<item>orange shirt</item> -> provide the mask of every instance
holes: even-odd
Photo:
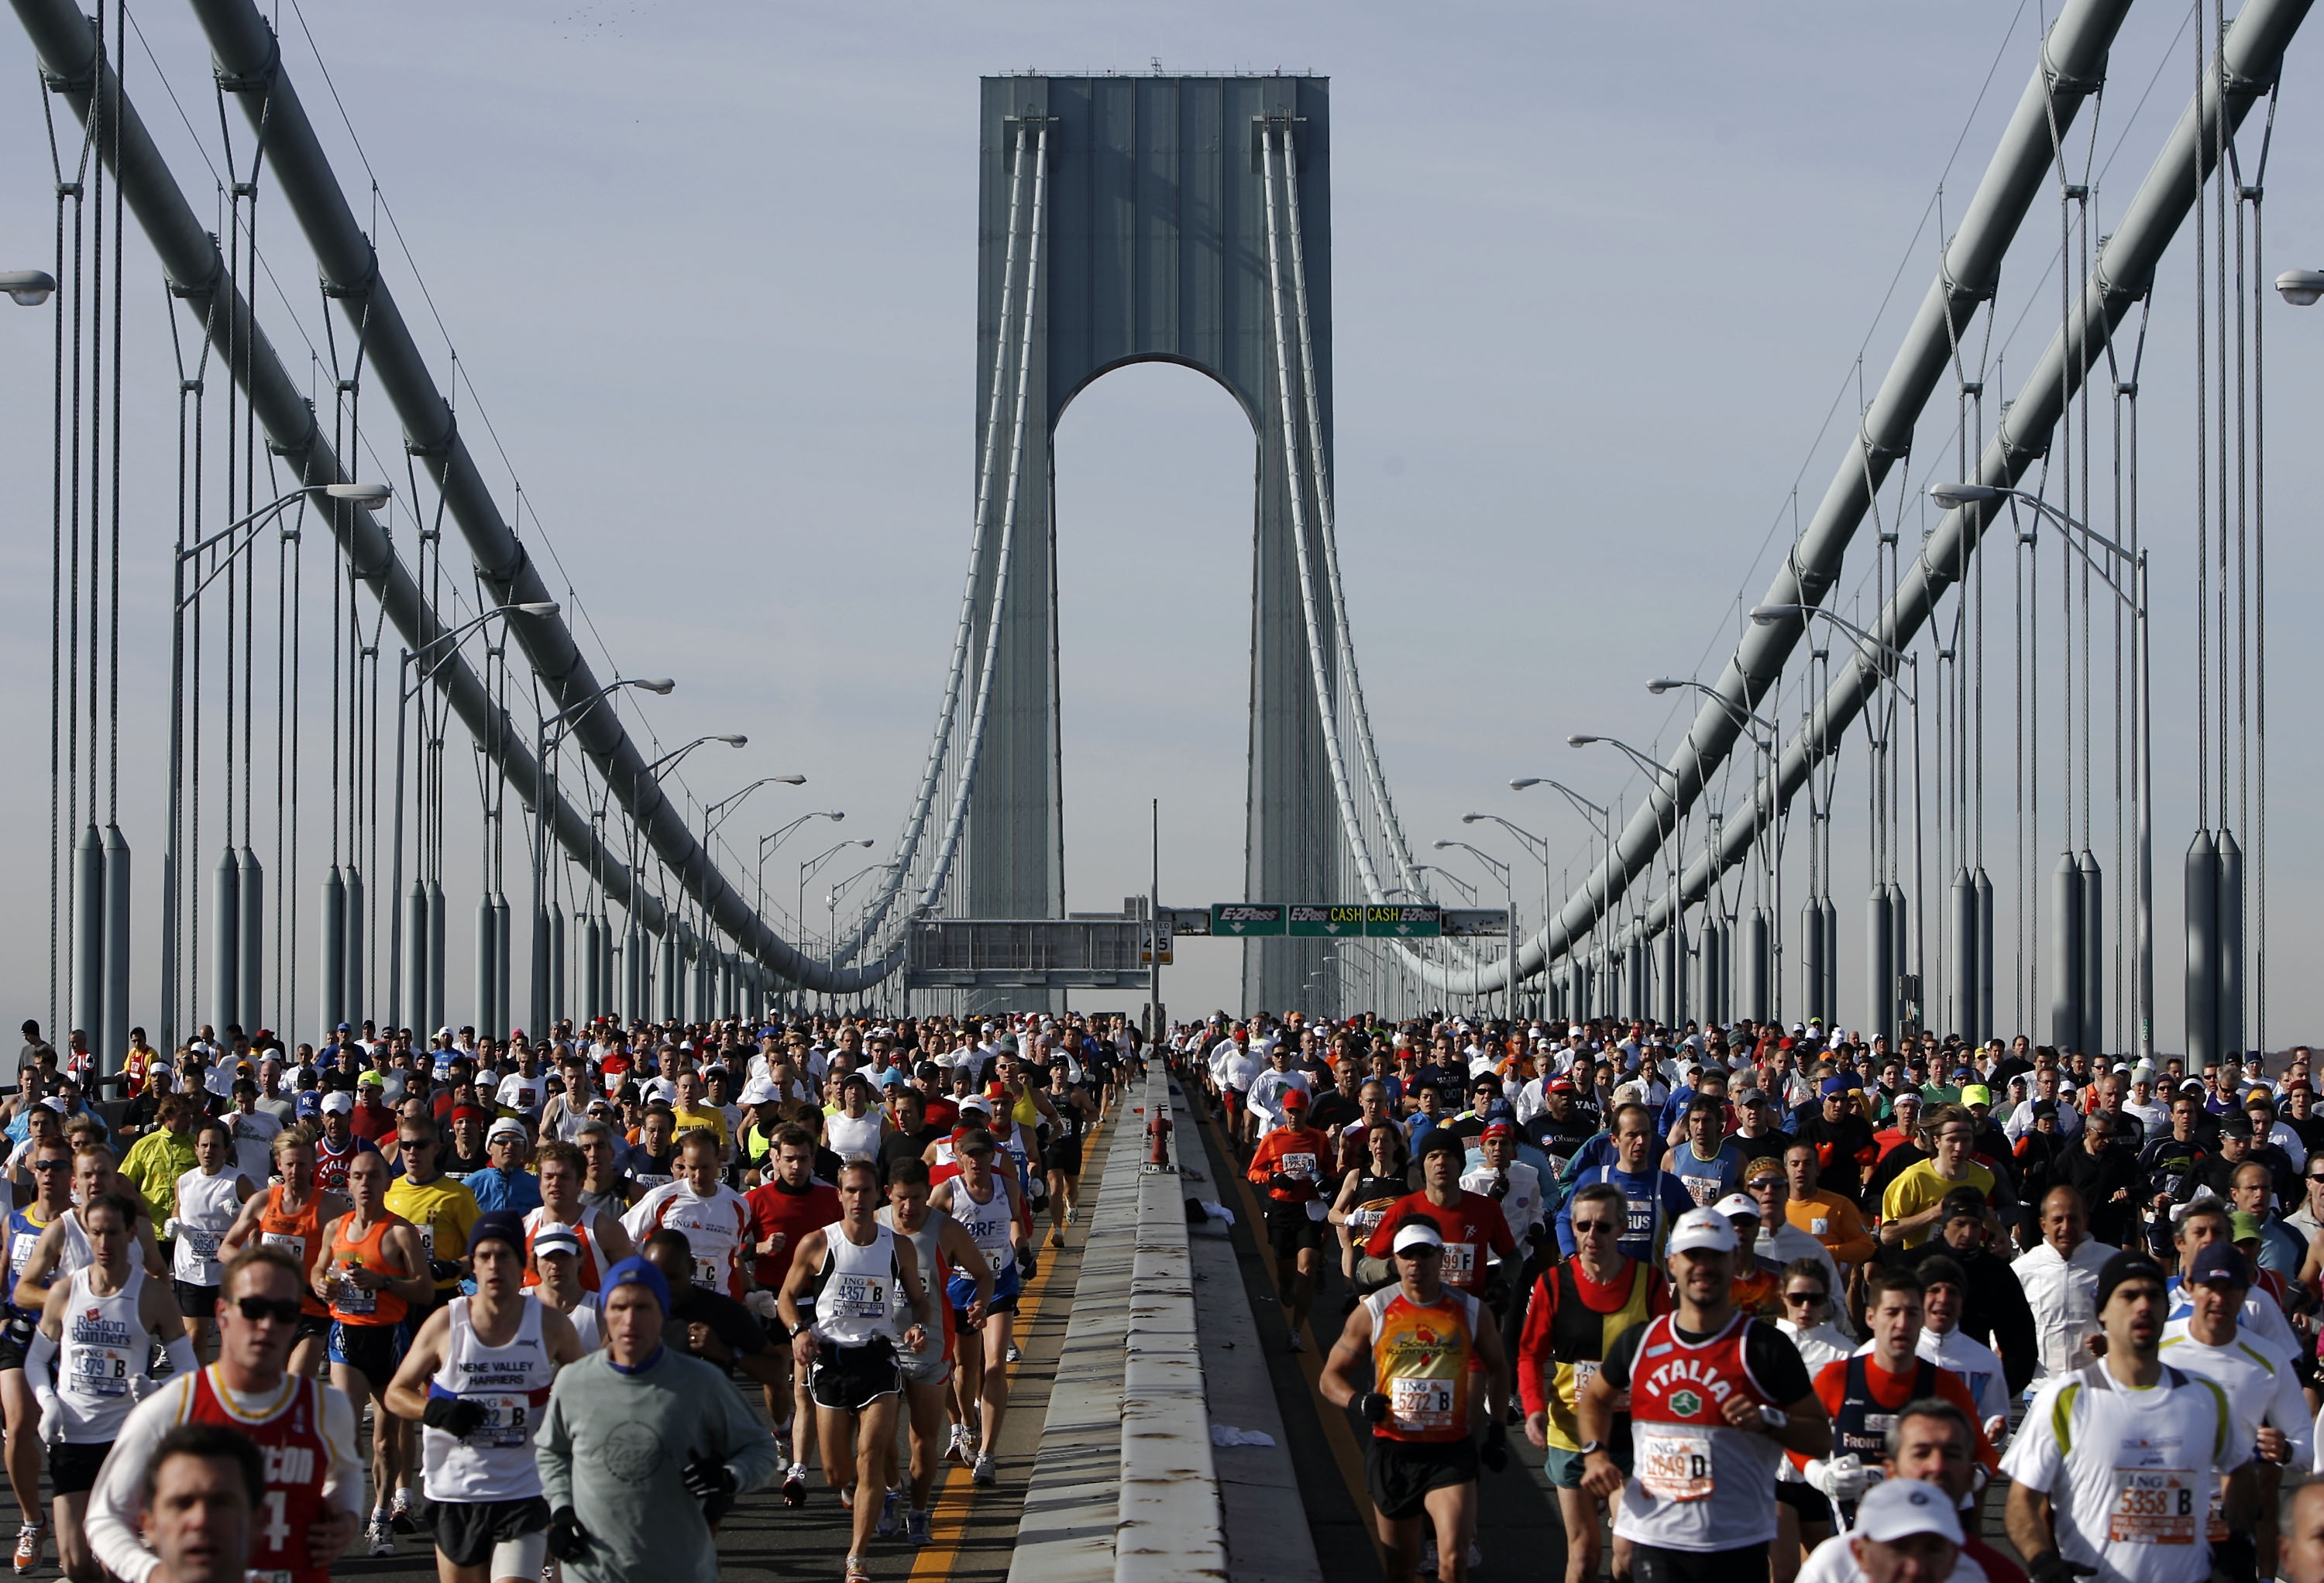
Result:
[[[1304,1203],[1318,1198],[1322,1173],[1330,1167],[1332,1154],[1330,1142],[1323,1133],[1300,1123],[1274,1128],[1258,1146],[1248,1175],[1254,1184],[1267,1187],[1274,1202]],[[1273,1184],[1272,1178],[1278,1173],[1300,1179],[1303,1185],[1290,1191]]]

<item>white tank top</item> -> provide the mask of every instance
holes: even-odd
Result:
[[[519,1329],[507,1345],[494,1348],[481,1342],[470,1320],[470,1298],[463,1296],[450,1303],[445,1357],[430,1385],[430,1395],[447,1395],[475,1401],[486,1408],[485,1422],[465,1440],[436,1428],[423,1428],[423,1487],[429,1500],[469,1503],[526,1499],[541,1496],[542,1489],[534,1459],[533,1438],[548,1404],[554,1371],[542,1338],[541,1304],[521,1303]]]
[[[58,1361],[58,1394],[62,1408],[64,1441],[74,1444],[101,1444],[112,1441],[138,1399],[132,1393],[132,1383],[148,1372],[154,1337],[144,1327],[140,1315],[140,1296],[147,1275],[133,1263],[125,1286],[114,1295],[97,1296],[91,1288],[89,1269],[74,1272]]]
[[[61,1216],[62,1236],[57,1272],[60,1276],[70,1275],[88,1267],[96,1262],[93,1248],[87,1233],[80,1222],[78,1207],[75,1207]]]
[[[574,1327],[585,1354],[599,1349],[604,1344],[602,1320],[603,1303],[602,1293],[595,1292],[584,1292],[575,1308],[565,1316]],[[527,1288],[527,1295],[544,1306],[554,1306],[542,1286]]]
[[[1009,1181],[996,1173],[991,1180],[992,1191],[989,1202],[979,1203],[970,1192],[965,1176],[954,1179],[951,1211],[985,1256],[989,1266],[996,1275],[1014,1262],[1015,1256],[1010,1238],[1010,1228],[1014,1218]]]
[[[881,1154],[881,1119],[878,1110],[868,1110],[862,1118],[850,1118],[843,1112],[826,1117],[824,1125],[828,1147],[844,1161],[858,1157],[878,1161]]]
[[[835,1222],[824,1229],[826,1246],[825,1259],[816,1279],[816,1332],[823,1340],[841,1347],[861,1347],[881,1336],[892,1342],[899,1339],[890,1305],[898,1281],[894,1231],[884,1226],[878,1227],[872,1243],[858,1247],[847,1235],[844,1222]]]
[[[180,1175],[176,1185],[178,1232],[174,1244],[173,1272],[175,1279],[193,1286],[215,1286],[220,1283],[222,1265],[217,1256],[221,1239],[237,1219],[242,1206],[236,1190],[241,1175],[230,1165],[213,1176],[196,1169]]]

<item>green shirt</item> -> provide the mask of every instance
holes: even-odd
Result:
[[[134,1141],[117,1168],[117,1174],[135,1187],[144,1201],[158,1235],[163,1222],[174,1215],[177,1180],[198,1165],[193,1136],[162,1127],[147,1133]]]

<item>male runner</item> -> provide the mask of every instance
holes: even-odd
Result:
[[[467,1248],[477,1291],[438,1308],[420,1327],[383,1397],[387,1411],[421,1424],[424,1493],[432,1505],[435,1543],[441,1583],[532,1583],[541,1576],[549,1514],[532,1452],[556,1371],[585,1355],[571,1321],[552,1307],[525,1296],[525,1232],[513,1211],[489,1211],[468,1231]]]
[[[1516,1358],[1518,1387],[1526,1413],[1526,1431],[1532,1445],[1546,1450],[1545,1472],[1557,1495],[1566,1534],[1568,1583],[1588,1583],[1596,1578],[1600,1551],[1599,1520],[1605,1502],[1582,1489],[1582,1459],[1575,1411],[1578,1392],[1595,1376],[1614,1339],[1672,1308],[1667,1287],[1655,1267],[1628,1258],[1618,1249],[1628,1224],[1628,1203],[1620,1188],[1604,1182],[1580,1189],[1570,1206],[1570,1225],[1579,1252],[1541,1275],[1532,1293]],[[1631,1433],[1627,1413],[1617,1417],[1608,1440],[1616,1463],[1627,1472],[1631,1460]]]
[[[152,1387],[151,1364],[156,1344],[167,1338],[171,1369],[189,1374],[198,1367],[166,1288],[131,1262],[138,1210],[131,1197],[110,1192],[80,1206],[79,1214],[89,1240],[93,1262],[52,1284],[23,1367],[41,1408],[40,1438],[50,1446],[50,1471],[60,1564],[72,1583],[97,1583],[102,1574],[83,1530],[88,1494],[129,1412]]]
[[[578,1275],[584,1291],[600,1292],[604,1272],[635,1251],[617,1215],[585,1202],[583,1193],[587,1164],[580,1150],[570,1143],[553,1140],[541,1145],[534,1159],[543,1203],[523,1215],[529,1242],[546,1228],[561,1227],[571,1230],[581,1254]],[[540,1277],[529,1271],[525,1284],[532,1284]]]
[[[751,1204],[722,1179],[723,1149],[715,1134],[691,1130],[680,1137],[673,1164],[673,1180],[648,1192],[622,1219],[622,1229],[640,1246],[653,1231],[666,1228],[681,1231],[687,1238],[695,1260],[692,1282],[740,1302],[748,1289],[742,1262],[753,1219]]]
[[[1394,1227],[1409,1215],[1417,1214],[1435,1224],[1444,1243],[1440,1279],[1458,1291],[1483,1299],[1488,1275],[1487,1255],[1514,1263],[1517,1247],[1499,1203],[1492,1198],[1462,1189],[1459,1179],[1465,1166],[1465,1146],[1445,1128],[1431,1132],[1420,1146],[1419,1163],[1424,1187],[1392,1204],[1365,1247],[1370,1257],[1389,1257]]]
[[[1671,1229],[1666,1263],[1675,1288],[1675,1310],[1618,1338],[1577,1403],[1585,1490],[1605,1497],[1621,1495],[1613,1532],[1631,1545],[1631,1575],[1637,1583],[1725,1583],[1766,1575],[1769,1548],[1776,1532],[1775,1486],[1784,1451],[1823,1458],[1831,1447],[1831,1424],[1790,1340],[1779,1330],[1737,1311],[1730,1297],[1738,1240],[1730,1221],[1711,1210],[1681,1215]],[[1607,1450],[1618,1394],[1629,1395],[1636,1469],[1628,1478]]]
[[[853,1159],[841,1165],[837,1185],[844,1213],[833,1225],[809,1233],[800,1243],[777,1304],[792,1339],[795,1359],[808,1367],[827,1480],[846,1497],[852,1489],[853,1540],[846,1563],[847,1583],[869,1583],[868,1555],[875,1529],[883,1519],[893,1532],[893,1496],[875,1501],[872,1494],[893,1449],[896,1404],[903,1387],[897,1345],[917,1352],[929,1337],[929,1304],[911,1239],[878,1222],[879,1172],[870,1160]],[[898,1336],[894,1301],[899,1290],[914,1318]],[[812,1307],[807,1318],[801,1299]]]
[[[161,1560],[143,1541],[138,1525],[141,1486],[158,1444],[173,1428],[188,1422],[231,1426],[257,1444],[264,1455],[265,1488],[248,1559],[252,1570],[292,1583],[327,1583],[332,1564],[359,1531],[364,1468],[355,1450],[355,1413],[344,1394],[287,1368],[300,1326],[304,1271],[284,1249],[260,1244],[236,1253],[224,1270],[217,1316],[221,1338],[219,1360],[206,1368],[175,1376],[130,1413],[90,1495],[86,1521],[92,1549],[104,1569],[123,1583],[152,1583]]]
[[[1304,1089],[1285,1086],[1278,1096],[1283,1121],[1267,1131],[1255,1150],[1248,1173],[1250,1181],[1268,1190],[1267,1230],[1276,1261],[1279,1299],[1290,1328],[1288,1350],[1296,1353],[1306,1348],[1303,1335],[1321,1266],[1323,1223],[1329,1208],[1321,1192],[1322,1164],[1332,1156],[1329,1138],[1308,1125],[1309,1096]]]
[[[746,1201],[751,1212],[755,1282],[760,1293],[779,1293],[784,1285],[798,1245],[809,1232],[839,1219],[842,1207],[835,1187],[813,1176],[817,1146],[814,1134],[802,1126],[788,1123],[774,1133],[773,1175],[752,1189]],[[791,1376],[788,1388],[769,1385],[762,1390],[782,1460],[781,1492],[788,1505],[803,1505],[807,1493],[807,1468],[816,1447],[816,1414],[804,1372],[791,1367],[788,1334],[775,1325],[771,1338]]]
[[[558,1310],[573,1325],[584,1352],[594,1351],[603,1344],[601,1293],[585,1290],[580,1283],[580,1244],[572,1229],[558,1225],[531,1234],[531,1264],[527,1278],[538,1282],[527,1287],[528,1294]]]
[[[70,1210],[71,1146],[53,1132],[34,1144],[30,1166],[37,1195],[31,1204],[12,1209],[8,1221],[5,1278],[8,1314],[5,1334],[0,1332],[0,1409],[5,1409],[7,1476],[20,1512],[23,1514],[14,1551],[14,1569],[20,1575],[35,1569],[41,1558],[46,1526],[38,1521],[42,1440],[36,1431],[41,1411],[23,1363],[45,1305],[45,1284],[40,1301],[25,1305],[15,1298],[25,1267],[47,1229]]]
[[[329,1321],[327,1305],[307,1286],[303,1278],[322,1242],[322,1226],[345,1212],[347,1206],[339,1195],[320,1191],[316,1179],[314,1148],[300,1127],[279,1135],[273,1149],[279,1180],[244,1202],[235,1224],[220,1242],[220,1252],[230,1259],[250,1246],[281,1248],[301,1270],[302,1313],[290,1358],[292,1371],[310,1377],[319,1375],[327,1358]]]
[[[406,1316],[415,1305],[425,1305],[434,1289],[418,1233],[410,1222],[384,1209],[389,1167],[375,1151],[355,1158],[345,1177],[352,1209],[326,1225],[309,1265],[309,1284],[328,1305],[332,1320],[328,1346],[333,1385],[355,1404],[375,1404],[374,1422],[391,1431],[374,1435],[373,1486],[377,1502],[366,1530],[371,1555],[377,1557],[394,1554],[391,1501],[404,1469],[404,1438],[391,1420],[386,1396],[402,1359],[407,1340]]]
[[[1465,1583],[1472,1564],[1480,1464],[1497,1471],[1507,1465],[1507,1436],[1503,1417],[1510,1376],[1499,1334],[1478,1299],[1450,1285],[1441,1275],[1445,1242],[1434,1219],[1412,1213],[1390,1223],[1388,1244],[1399,1280],[1370,1294],[1351,1312],[1322,1373],[1322,1390],[1333,1406],[1356,1406],[1373,1426],[1366,1449],[1367,1484],[1391,1583],[1410,1583],[1416,1576],[1425,1516],[1436,1551],[1439,1583]],[[1485,1428],[1481,1450],[1472,1430],[1475,1392],[1481,1384]]]
[[[2256,1505],[2251,1441],[2218,1383],[2164,1362],[2158,1353],[2168,1302],[2163,1269],[2143,1252],[2123,1251],[2108,1258],[2098,1275],[2094,1301],[2106,1347],[2103,1358],[2046,1380],[2023,1420],[2002,1467],[2011,1483],[2006,1514],[2006,1532],[2034,1583],[2064,1583],[2096,1572],[2113,1583],[2202,1583],[2212,1569],[2205,1514],[2212,1486],[2222,1475],[2227,1479],[2222,1514],[2231,1532],[2249,1526]]]
[[[964,1310],[964,1321],[972,1330],[982,1324],[993,1286],[993,1274],[972,1238],[948,1212],[933,1207],[927,1166],[918,1159],[896,1161],[889,1173],[889,1205],[879,1212],[880,1222],[912,1242],[924,1281],[932,1287],[956,1269],[976,1283],[976,1293]],[[907,1536],[916,1547],[930,1543],[929,1510],[936,1473],[943,1452],[936,1439],[945,1429],[947,1394],[956,1368],[954,1311],[948,1298],[938,1304],[942,1344],[933,1335],[899,1355],[909,1420],[910,1494],[906,1520]],[[893,1440],[887,1442],[886,1476],[891,1501],[899,1484]]]
[[[957,1270],[948,1278],[945,1294],[954,1311],[958,1376],[956,1393],[964,1421],[954,1431],[961,1456],[973,1447],[973,1483],[991,1486],[997,1477],[996,1448],[1008,1402],[1006,1363],[1025,1264],[1032,1249],[1024,1242],[1028,1218],[1019,1212],[1013,1182],[993,1169],[997,1146],[990,1131],[973,1127],[960,1138],[954,1149],[960,1174],[935,1185],[931,1203],[957,1220],[975,1246],[991,1277],[989,1286]],[[970,1323],[969,1308],[980,1297],[984,1302],[981,1323]]]
[[[1628,1220],[1620,1252],[1635,1261],[1658,1265],[1672,1223],[1694,1206],[1691,1194],[1678,1180],[1659,1169],[1649,1157],[1655,1144],[1652,1116],[1643,1105],[1629,1103],[1616,1108],[1610,1137],[1614,1159],[1607,1164],[1582,1169],[1572,1181],[1575,1188],[1602,1182],[1610,1183],[1624,1192]],[[1572,1256],[1577,1250],[1570,1229],[1570,1198],[1556,1217],[1556,1231],[1562,1256]]]

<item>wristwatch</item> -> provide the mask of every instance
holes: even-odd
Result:
[[[1763,1426],[1771,1429],[1781,1429],[1788,1426],[1789,1420],[1786,1413],[1773,1406],[1763,1405],[1758,1409]]]
[[[1591,1455],[1602,1453],[1605,1450],[1603,1441],[1594,1440],[1583,1443],[1579,1447],[1576,1455],[1586,1458]]]

